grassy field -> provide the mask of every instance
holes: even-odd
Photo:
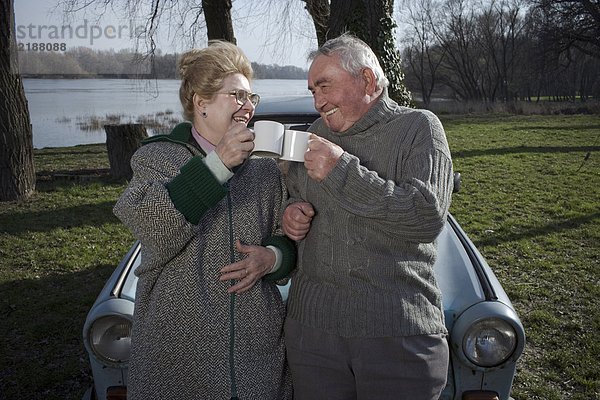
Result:
[[[495,271],[519,313],[526,330],[528,341],[524,356],[519,364],[513,394],[516,399],[570,399],[588,400],[600,398],[600,255],[600,118],[587,116],[515,117],[498,117],[462,118],[445,120],[456,169],[463,174],[463,190],[454,197],[452,211]]]
[[[495,271],[520,314],[528,336],[525,353],[519,363],[512,394],[515,399],[570,399],[587,400],[600,398],[600,158],[600,117],[587,115],[557,116],[491,116],[457,117],[443,115],[442,120],[446,128],[456,170],[462,173],[462,190],[454,196],[452,211]],[[79,399],[91,381],[89,365],[81,340],[81,331],[86,314],[106,279],[134,239],[112,214],[111,207],[125,186],[106,177],[105,170],[109,166],[104,145],[37,150],[34,155],[38,174],[37,194],[30,201],[2,204],[0,212],[0,399]],[[95,175],[91,169],[104,169]]]

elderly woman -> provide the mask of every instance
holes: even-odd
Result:
[[[253,133],[247,127],[260,97],[251,91],[252,67],[238,46],[224,42],[210,42],[208,47],[190,51],[182,56],[179,65],[181,77],[180,99],[188,122],[177,125],[169,135],[151,137],[132,157],[133,178],[115,206],[114,212],[142,243],[142,263],[136,271],[138,278],[128,382],[128,399],[291,399],[291,382],[286,364],[282,332],[285,308],[274,282],[285,277],[295,266],[295,245],[281,234],[279,223],[286,200],[286,186],[274,159],[248,158],[253,146]]]

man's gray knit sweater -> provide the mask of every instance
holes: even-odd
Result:
[[[287,183],[293,200],[311,202],[316,212],[307,237],[299,243],[299,266],[292,280],[288,307],[288,316],[306,325],[345,337],[393,337],[446,332],[439,288],[433,273],[433,265],[436,259],[436,238],[443,228],[450,203],[453,186],[453,175],[451,157],[444,131],[439,119],[431,112],[400,107],[384,93],[373,107],[346,132],[332,133],[320,118],[311,126],[310,131],[342,147],[345,151],[329,175],[320,183],[309,178],[302,163],[290,165]]]

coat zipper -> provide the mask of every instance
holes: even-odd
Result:
[[[230,293],[230,336],[229,357],[230,369],[231,391],[231,400],[238,400],[237,391],[235,367],[234,362],[235,334],[235,321],[234,316],[236,297],[236,293]],[[229,230],[230,252],[230,262],[235,263],[234,241],[233,224],[232,204],[230,190],[227,193],[227,200],[229,219]],[[235,280],[230,280],[230,287],[235,284]]]

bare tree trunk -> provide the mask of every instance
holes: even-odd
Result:
[[[231,12],[232,4],[231,0],[202,0],[202,5],[207,28],[207,36],[209,40],[222,39],[237,45],[237,42],[234,33],[231,16]]]
[[[364,40],[364,36],[361,28],[352,23],[361,16],[362,18],[366,18],[365,12],[362,0],[331,0],[330,17],[329,16],[328,26],[327,39],[335,38],[346,32],[350,32]]]
[[[18,71],[15,34],[13,0],[0,0],[0,95],[2,99],[0,103],[0,201],[10,201],[28,198],[35,190],[35,173],[33,161],[33,152],[32,129],[23,84]]]
[[[369,45],[376,55],[390,83],[388,90],[389,96],[401,105],[412,105],[412,99],[404,84],[404,75],[401,69],[401,60],[399,52],[396,46],[394,32],[396,25],[393,16],[393,0],[331,0],[327,39],[336,37],[345,32],[351,32]]]
[[[324,44],[327,39],[328,29],[328,21],[330,17],[330,6],[328,0],[302,0],[306,3],[305,7],[312,19],[314,24],[317,37],[318,45],[319,47]]]
[[[105,125],[107,151],[109,160],[111,176],[116,179],[132,179],[133,173],[130,164],[131,157],[141,145],[141,141],[148,136],[145,128],[143,124],[122,124],[120,125]]]

